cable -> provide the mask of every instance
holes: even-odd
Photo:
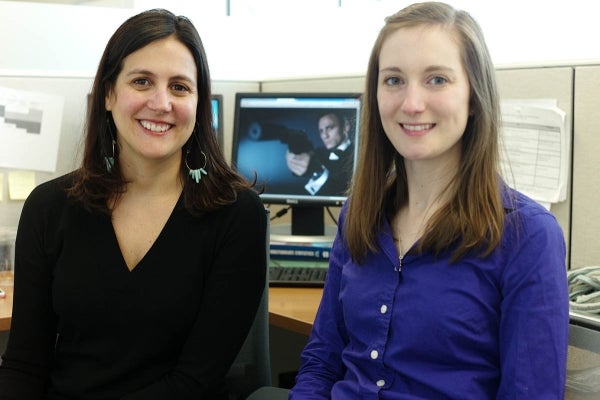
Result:
[[[568,271],[567,277],[568,277],[570,304],[571,309],[577,311],[584,311],[594,313],[600,313],[600,266],[587,266],[589,267],[579,268]]]
[[[333,221],[336,226],[338,225],[338,222],[331,211],[329,207],[325,207],[326,210],[328,214]]]
[[[289,207],[279,210],[270,220],[272,221],[283,216],[288,213],[288,212],[291,208],[291,206],[287,206]]]

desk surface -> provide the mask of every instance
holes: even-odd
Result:
[[[0,272],[0,288],[6,293],[6,297],[0,299],[0,331],[6,331],[10,329],[11,321],[13,298],[13,286],[12,282],[13,278],[12,273]]]
[[[300,334],[309,335],[311,330],[322,295],[323,288],[297,288],[271,287],[269,290],[269,321],[271,325],[277,326]]]
[[[318,288],[289,288],[275,287],[269,289],[269,320],[272,325],[298,333],[306,335],[310,334],[317,310],[322,294],[322,289]],[[0,331],[6,331],[10,329],[11,321],[13,298],[13,286],[9,279],[3,279],[0,275],[0,286],[6,293],[6,297],[0,300]]]

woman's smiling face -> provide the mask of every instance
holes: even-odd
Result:
[[[470,86],[467,74],[462,62],[459,43],[452,31],[440,26],[423,25],[409,28],[400,28],[384,41],[379,56],[379,71],[377,97],[381,121],[387,136],[396,149],[407,161],[426,160],[460,156],[460,141],[465,130],[469,114]]]
[[[153,42],[130,54],[124,59],[122,68],[113,87],[108,92],[106,99],[106,109],[111,112],[116,127],[120,162],[132,163],[151,160],[181,162],[181,149],[192,134],[195,124],[198,99],[197,80],[197,69],[193,56],[186,46],[172,36]]]

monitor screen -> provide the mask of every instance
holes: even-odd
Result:
[[[213,123],[213,127],[217,136],[217,140],[222,150],[223,146],[223,98],[221,94],[213,94],[211,98],[212,119]]]
[[[236,97],[232,151],[232,162],[239,172],[249,180],[253,180],[256,173],[258,185],[264,185],[264,192],[261,196],[265,203],[292,204],[292,229],[294,229],[294,214],[305,213],[312,211],[322,216],[324,206],[341,205],[347,198],[346,192],[350,183],[357,157],[360,108],[360,93],[237,93]],[[322,221],[316,231],[321,231]]]

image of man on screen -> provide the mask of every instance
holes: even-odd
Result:
[[[321,194],[334,194],[338,195],[344,193],[349,184],[352,172],[353,152],[353,144],[349,137],[351,125],[347,117],[336,111],[332,110],[321,114],[318,119],[318,130],[323,146],[309,152],[304,152],[297,154],[289,150],[286,153],[286,163],[289,169],[294,175],[309,178],[304,187],[310,195]]]

